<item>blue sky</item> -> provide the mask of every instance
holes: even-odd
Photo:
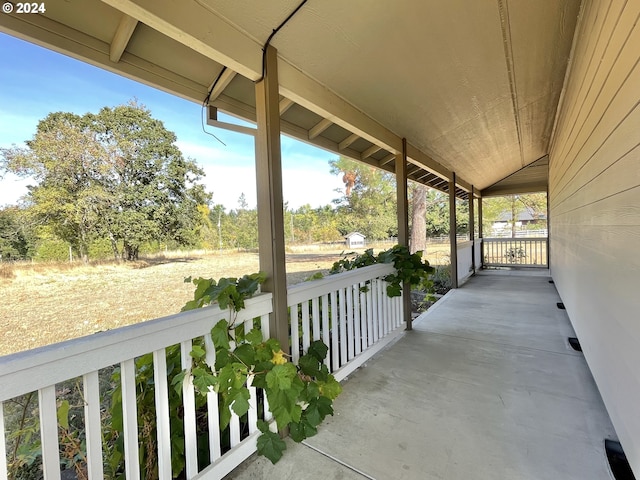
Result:
[[[201,130],[201,106],[10,36],[0,33],[0,149],[13,145],[24,146],[24,141],[32,138],[39,120],[56,111],[64,111],[79,114],[98,111],[102,107],[123,104],[134,98],[151,110],[153,116],[163,121],[166,127],[178,136],[177,144],[185,155],[196,160],[207,173],[204,182],[213,194],[213,203],[221,203],[228,209],[237,208],[240,195],[244,193],[250,206],[256,205],[254,154],[253,138],[225,130],[206,128],[225,143],[226,147]],[[282,136],[283,193],[285,202],[293,209],[308,203],[313,207],[326,205],[339,196],[334,190],[343,186],[340,177],[329,173],[328,161],[337,155]],[[0,206],[13,203],[26,192],[26,185],[34,182],[7,175],[0,181]]]

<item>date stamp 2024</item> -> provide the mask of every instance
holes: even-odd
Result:
[[[2,6],[3,13],[30,14],[42,14],[46,12],[46,7],[44,2],[16,2],[18,3],[5,2]]]

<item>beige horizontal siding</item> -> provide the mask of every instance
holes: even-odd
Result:
[[[640,89],[640,1],[613,1],[585,0],[576,35],[572,61],[550,149],[549,188],[551,219],[551,264],[552,274],[619,437],[636,475],[640,475],[640,261]]]

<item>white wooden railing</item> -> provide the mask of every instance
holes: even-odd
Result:
[[[56,384],[78,377],[82,377],[85,422],[87,470],[90,479],[103,479],[103,471],[99,371],[116,365],[120,367],[122,397],[125,474],[127,479],[140,479],[135,358],[149,353],[153,353],[153,359],[159,478],[171,480],[171,450],[168,389],[166,358],[166,348],[180,344],[182,368],[190,368],[193,339],[204,337],[205,344],[212,347],[210,330],[219,320],[228,318],[229,311],[211,307],[175,315],[0,358],[0,418],[4,418],[2,411],[3,402],[37,390],[44,479],[61,479],[56,389]],[[183,413],[186,471],[187,478],[221,478],[255,451],[257,436],[257,411],[256,390],[252,391],[248,430],[250,435],[242,437],[239,418],[234,415],[230,427],[231,449],[223,455],[220,449],[220,435],[217,393],[209,393],[207,400],[208,432],[210,450],[209,467],[198,473],[195,395],[193,386],[186,381],[183,385]],[[265,294],[246,301],[246,308],[238,313],[237,324],[244,323],[246,332],[254,327],[254,318],[259,318],[264,338],[268,338],[268,317],[272,309],[272,295]],[[7,461],[0,461],[0,478],[7,479]],[[5,436],[0,439],[0,458],[6,459]],[[215,362],[214,348],[207,348],[209,363]]]
[[[386,292],[386,283],[382,278],[394,271],[390,264],[379,264],[292,286],[288,291],[288,303],[290,308],[291,346],[293,361],[297,362],[301,352],[306,351],[311,341],[321,340],[330,348],[325,362],[331,371],[338,380],[342,380],[397,336],[402,330],[401,326],[403,321],[401,297],[387,297]]]
[[[473,249],[474,241],[467,241],[457,244],[457,272],[459,285],[467,279],[473,274]]]
[[[483,238],[483,260],[485,266],[511,267],[515,266],[520,267],[538,267],[547,268],[548,264],[547,260],[548,238],[540,237],[533,237],[531,238]]]
[[[168,393],[166,354],[168,348],[179,344],[182,369],[191,366],[190,354],[194,340],[204,341],[210,365],[216,360],[209,331],[219,320],[228,318],[228,312],[215,306],[179,314],[0,358],[0,479],[8,479],[6,441],[12,434],[10,422],[5,422],[4,405],[19,396],[37,392],[43,475],[46,480],[61,478],[57,385],[79,377],[81,383],[86,451],[86,469],[90,479],[104,479],[101,405],[100,372],[119,367],[121,383],[124,449],[124,472],[127,480],[140,478],[139,450],[140,444],[136,397],[136,359],[152,353],[155,403],[155,415],[158,474],[160,479],[171,479],[171,429]],[[394,270],[388,265],[375,265],[291,287],[289,292],[292,355],[295,362],[312,341],[321,338],[329,347],[326,363],[340,381],[402,332],[402,301],[400,297],[388,298],[383,277]],[[228,452],[221,448],[217,394],[212,392],[207,395],[206,409],[209,458],[198,458],[198,434],[202,435],[202,422],[196,425],[197,412],[193,385],[186,381],[182,388],[183,429],[186,479],[221,479],[255,451],[258,432],[256,426],[259,415],[267,421],[272,419],[263,395],[252,388],[249,415],[242,421],[234,415],[230,425]],[[237,324],[244,324],[246,332],[260,323],[264,339],[269,336],[269,315],[272,311],[272,294],[262,294],[246,302],[246,308],[238,313]]]

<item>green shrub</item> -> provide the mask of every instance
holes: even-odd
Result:
[[[42,240],[38,243],[34,257],[35,260],[40,261],[62,261],[69,260],[69,244],[62,240],[52,238]]]

